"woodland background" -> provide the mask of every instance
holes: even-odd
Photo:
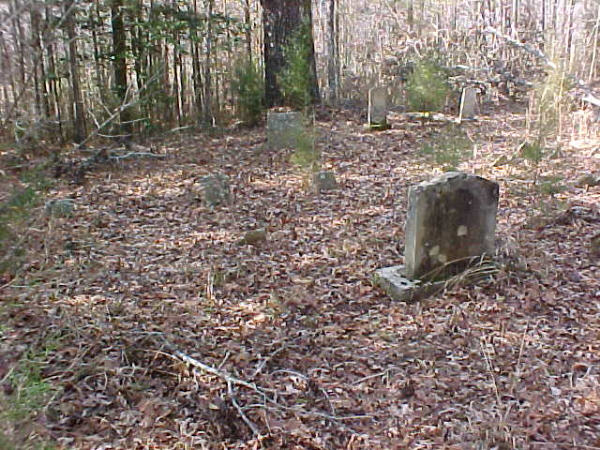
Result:
[[[280,0],[116,0],[106,1],[0,0],[0,448],[64,449],[229,448],[600,449],[600,151],[597,86],[600,0],[328,0],[291,2]],[[374,270],[402,262],[408,187],[456,168],[500,183],[496,249],[491,279],[475,285],[459,281],[419,303],[394,302],[372,284]],[[309,124],[295,148],[271,149],[266,145],[264,119],[266,109],[263,6],[282,13],[311,7],[319,101],[313,104],[315,87],[305,83],[310,69],[301,47],[287,47],[290,78],[280,79],[298,97]],[[390,97],[389,129],[377,133],[365,128],[368,88],[387,85]],[[214,206],[202,202],[202,177],[217,173],[229,177],[231,202]],[[475,120],[456,121],[461,88],[469,86],[480,91],[480,111]],[[337,190],[316,194],[307,183],[314,169],[330,170],[340,183]]]

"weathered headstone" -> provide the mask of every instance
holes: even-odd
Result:
[[[386,129],[390,127],[387,121],[387,117],[388,109],[387,104],[388,96],[387,89],[383,87],[370,88],[368,95],[368,127],[375,130]]]
[[[338,185],[333,172],[329,171],[319,171],[313,175],[313,190],[317,193],[334,190],[338,188]]]
[[[460,120],[466,119],[470,119],[474,118],[478,111],[477,90],[473,88],[468,87],[463,89],[461,96],[459,115]]]
[[[455,275],[469,266],[475,258],[493,255],[499,190],[498,184],[477,176],[459,172],[449,172],[433,180],[409,188],[408,212],[405,227],[405,265],[389,267],[377,270],[375,276],[377,283],[387,291],[389,295],[398,300],[415,300],[430,294],[441,286],[449,276]]]
[[[267,144],[269,148],[278,149],[289,147],[295,147],[299,137],[304,131],[302,116],[301,112],[291,111],[268,111],[267,116]]]
[[[222,204],[229,203],[231,194],[230,191],[229,179],[226,175],[220,174],[214,174],[205,176],[200,179],[200,183],[202,188],[202,201],[208,206],[213,207]]]

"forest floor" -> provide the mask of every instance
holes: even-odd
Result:
[[[600,172],[599,140],[584,139],[565,128],[561,142],[536,166],[516,152],[525,137],[524,109],[517,107],[486,110],[478,120],[460,126],[391,116],[392,130],[374,133],[364,132],[362,120],[348,112],[336,112],[317,121],[323,168],[335,171],[341,189],[318,195],[308,191],[302,170],[290,163],[290,151],[266,150],[264,129],[243,130],[222,136],[182,135],[151,144],[166,159],[130,160],[88,174],[82,186],[60,181],[49,190],[49,198],[73,198],[74,214],[66,218],[44,216],[41,204],[19,236],[28,260],[18,275],[0,280],[0,416],[5,435],[0,437],[0,448],[22,447],[119,449],[168,448],[409,448],[414,449],[511,448],[528,449],[600,448],[600,260],[590,242],[600,231],[600,187],[578,186],[581,175]],[[436,148],[467,139],[470,143],[458,167],[500,183],[497,240],[499,270],[491,283],[458,286],[418,303],[393,302],[371,283],[374,269],[402,263],[408,187],[440,174],[445,156]],[[210,209],[198,201],[199,177],[219,171],[231,177],[233,204]],[[250,245],[240,243],[246,231],[265,227],[268,240]]]

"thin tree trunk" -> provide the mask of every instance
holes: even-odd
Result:
[[[120,117],[122,138],[129,139],[131,136],[132,128],[130,108],[125,106],[129,100],[128,97],[128,84],[126,52],[127,51],[125,29],[123,15],[123,0],[112,0],[111,5],[111,22],[112,30],[113,52],[114,89],[120,104]]]
[[[337,104],[338,78],[338,56],[336,50],[336,45],[337,35],[335,26],[336,8],[336,0],[328,0],[327,29],[327,50],[328,54],[327,63],[327,67],[328,85],[329,89],[328,93],[329,101],[333,104]]]
[[[65,17],[64,21],[68,39],[69,64],[72,94],[72,114],[74,126],[74,134],[73,138],[74,142],[79,143],[85,139],[86,135],[86,129],[84,105],[79,74],[77,47],[77,36],[75,30],[75,8],[73,0],[66,0],[64,5]]]
[[[207,28],[205,44],[205,56],[204,79],[203,114],[203,123],[207,125],[212,125],[211,94],[211,68],[210,66],[212,50],[212,20],[213,4],[214,0],[207,0],[207,10],[206,14],[207,18]]]

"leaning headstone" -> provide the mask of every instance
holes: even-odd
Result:
[[[473,119],[478,112],[477,91],[473,88],[468,87],[463,89],[461,96],[460,108],[459,113],[459,120],[468,119]]]
[[[200,183],[202,188],[202,200],[207,206],[212,207],[223,204],[229,203],[231,198],[231,192],[229,183],[229,179],[226,175],[220,174],[213,174],[205,176],[200,179]]]
[[[368,98],[368,128],[372,130],[382,130],[387,129],[390,127],[387,121],[388,108],[387,103],[388,98],[387,89],[382,87],[377,87],[369,89]]]
[[[449,172],[433,180],[409,188],[408,212],[405,227],[405,264],[376,270],[375,280],[393,299],[405,301],[416,300],[431,294],[442,287],[448,278],[458,274],[469,266],[474,260],[493,256],[499,189],[498,184],[477,176],[458,172]]]
[[[74,201],[71,199],[53,199],[45,202],[45,211],[47,215],[54,217],[63,217],[61,218],[69,217],[73,214],[74,206]]]
[[[320,192],[330,191],[334,190],[338,188],[338,184],[335,178],[335,174],[330,171],[319,171],[313,175],[313,188],[316,193],[322,193]]]
[[[268,111],[267,116],[267,144],[270,149],[280,149],[284,148],[295,147],[299,137],[304,131],[302,116],[301,112],[293,111]]]

